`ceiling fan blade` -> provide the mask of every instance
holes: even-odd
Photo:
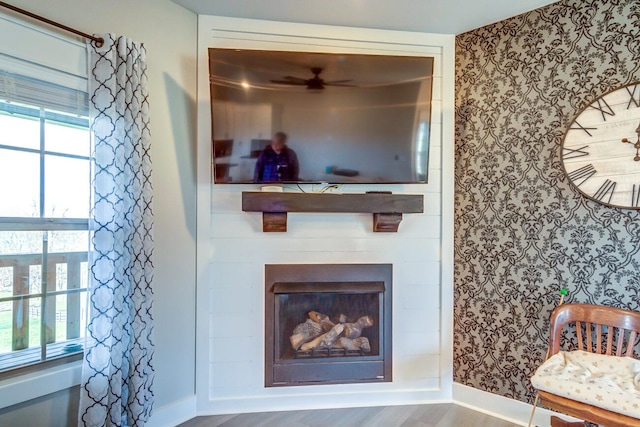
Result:
[[[284,76],[283,79],[288,81],[292,81],[304,83],[308,80],[303,78],[292,76]]]
[[[350,79],[347,79],[345,80],[336,80],[328,82],[325,82],[325,84],[339,84],[351,82],[354,80]]]
[[[272,83],[288,85],[306,86],[310,90],[323,90],[327,86],[358,87],[348,83],[354,81],[351,79],[338,80],[326,82],[319,76],[323,69],[318,67],[314,67],[310,69],[314,75],[314,77],[310,79],[305,79],[293,76],[284,76],[282,80],[271,80]]]
[[[270,80],[270,82],[278,84],[291,85],[301,86],[305,86],[306,85],[306,81],[301,81],[281,80]]]

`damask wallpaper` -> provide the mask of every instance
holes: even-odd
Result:
[[[640,0],[564,0],[550,6],[458,36],[456,40],[455,293],[455,382],[512,398],[532,402],[534,394],[528,379],[544,357],[547,348],[548,318],[559,299],[559,288],[569,289],[568,301],[594,303],[640,310],[640,211],[604,207],[583,197],[569,185],[561,164],[560,149],[565,130],[578,112],[605,92],[640,79]]]

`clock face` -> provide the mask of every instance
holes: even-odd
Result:
[[[565,170],[572,184],[587,197],[600,203],[611,206],[630,209],[640,209],[640,82],[617,89],[599,98],[583,110],[571,124],[565,136],[562,148],[562,157]]]

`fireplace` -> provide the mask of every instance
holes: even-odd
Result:
[[[265,266],[265,383],[267,387],[391,381],[391,294],[392,266],[388,264],[278,264]]]

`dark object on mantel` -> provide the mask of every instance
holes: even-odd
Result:
[[[335,175],[339,176],[354,177],[359,175],[359,171],[350,169],[333,169],[332,172]]]
[[[287,232],[287,212],[373,213],[373,232],[397,232],[403,213],[423,213],[424,195],[391,194],[386,193],[345,194],[267,192],[242,192],[242,210],[246,212],[263,212],[263,232]]]

